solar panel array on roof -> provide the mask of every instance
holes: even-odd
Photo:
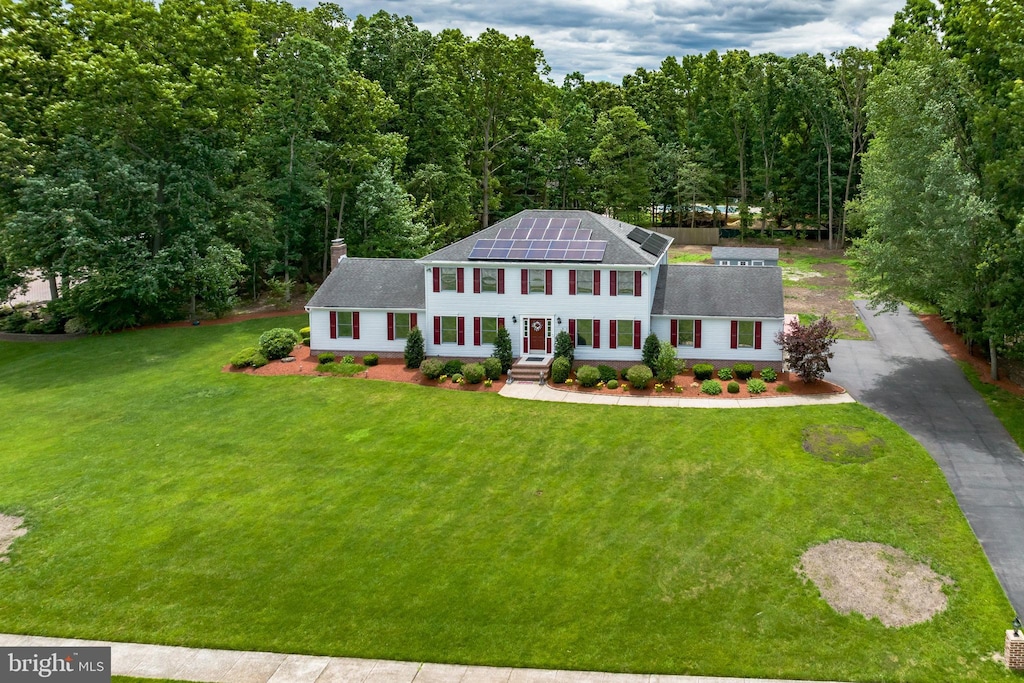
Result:
[[[591,240],[592,230],[580,229],[581,219],[545,218],[522,218],[516,228],[503,228],[499,230],[495,239],[478,239],[470,254],[469,259],[488,260],[580,261],[598,262],[603,259],[607,245],[606,241]]]
[[[647,231],[640,228],[634,228],[627,236],[628,239],[639,244],[641,244],[647,239],[648,235]]]
[[[656,233],[653,233],[640,245],[642,250],[654,255],[659,255],[669,243],[669,239]]]

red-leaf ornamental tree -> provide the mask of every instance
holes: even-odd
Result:
[[[837,328],[827,315],[808,325],[803,325],[795,320],[776,335],[775,340],[782,348],[790,367],[806,384],[821,380],[830,369],[828,360],[835,356],[831,348],[836,341]]]

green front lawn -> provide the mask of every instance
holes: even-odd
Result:
[[[0,565],[0,631],[211,647],[514,666],[862,681],[1016,680],[990,658],[999,649],[1011,609],[935,463],[892,422],[858,405],[760,410],[689,410],[560,405],[345,378],[259,377],[219,372],[230,356],[278,321],[259,320],[236,325],[142,331],[57,344],[0,344],[0,511],[24,515],[31,533],[15,542],[10,565]],[[804,549],[836,537],[894,544],[954,580],[948,610],[927,624],[899,629],[833,612],[793,570]],[[866,464],[835,464],[810,456],[800,448],[804,425],[856,426],[885,441],[880,457]]]

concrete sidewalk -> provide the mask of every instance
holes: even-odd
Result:
[[[627,393],[609,391],[590,393],[581,393],[557,390],[547,385],[523,382],[517,382],[512,384],[505,384],[499,392],[502,396],[519,399],[568,403],[646,407],[691,408],[764,408],[809,405],[827,405],[857,402],[849,393],[800,396],[775,396],[759,398],[732,399],[688,398],[674,397],[670,394],[663,396],[632,396]]]
[[[753,679],[642,674],[619,674],[438,664],[222,650],[0,634],[0,647],[112,647],[112,675],[214,683],[742,683]],[[799,683],[795,681],[758,679],[766,683]]]

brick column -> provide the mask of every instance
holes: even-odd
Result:
[[[1012,670],[1024,670],[1024,630],[1018,631],[1019,635],[1015,636],[1013,630],[1007,630],[1005,644],[1005,660],[1008,667]]]

